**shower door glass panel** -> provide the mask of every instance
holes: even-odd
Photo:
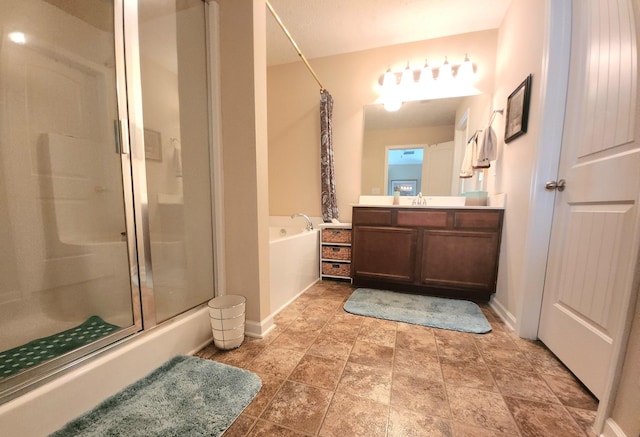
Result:
[[[113,2],[98,0],[75,2],[59,0],[1,0],[0,5],[0,175],[0,387],[9,380],[52,369],[79,356],[135,330],[130,266],[127,247],[123,185],[123,158],[115,151],[114,120],[118,119],[116,84]]]
[[[143,115],[151,261],[156,315],[157,322],[161,322],[202,303],[213,297],[213,259],[211,191],[209,140],[205,5],[202,0],[140,0],[138,12]]]

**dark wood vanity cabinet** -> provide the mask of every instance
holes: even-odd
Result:
[[[369,207],[354,207],[353,218],[352,276],[354,285],[420,293],[448,297],[462,298],[486,302],[495,291],[503,215],[503,209],[432,209]]]

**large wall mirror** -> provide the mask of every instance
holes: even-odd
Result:
[[[483,129],[482,123],[488,123],[490,96],[481,95],[405,102],[397,112],[387,112],[380,103],[364,106],[361,195],[391,195],[397,190],[403,195],[412,196],[421,193],[426,196],[457,195],[462,192],[478,189],[482,182],[478,177],[468,180],[460,180],[459,173],[467,139],[478,129]]]

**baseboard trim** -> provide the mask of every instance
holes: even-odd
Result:
[[[605,423],[604,428],[600,436],[603,437],[627,437],[623,430],[622,430],[612,418],[608,418]]]
[[[516,321],[516,317],[507,310],[499,301],[492,297],[489,302],[489,305],[503,322],[504,322],[511,331],[515,331]]]
[[[265,319],[259,322],[250,320],[245,321],[245,335],[248,337],[261,339],[265,337],[269,332],[275,328],[274,320],[274,316],[270,315]]]

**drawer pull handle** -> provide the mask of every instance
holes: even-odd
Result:
[[[332,247],[332,251],[335,252],[339,252],[340,250],[340,248],[336,247]]]
[[[340,268],[340,264],[332,264],[332,267],[338,269],[336,268]]]

